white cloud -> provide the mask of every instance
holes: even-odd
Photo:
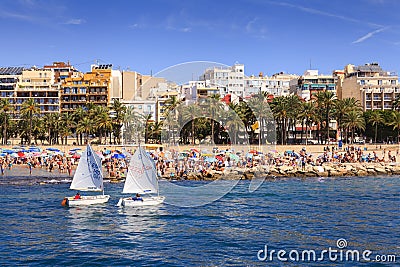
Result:
[[[86,22],[84,19],[72,19],[68,20],[65,24],[72,25],[78,25],[82,24]]]
[[[372,31],[363,36],[352,42],[353,44],[360,43],[372,37],[376,34],[380,32],[384,31],[389,28],[388,27],[384,27],[374,31]]]
[[[0,10],[0,18],[8,18],[20,20],[29,21],[34,21],[35,19],[34,17],[21,14],[9,12],[2,10]]]
[[[312,8],[302,6],[284,2],[267,1],[271,4],[284,6],[301,10],[301,11],[313,14],[335,18],[346,21],[348,21],[361,24],[366,24],[372,27],[383,27],[385,26],[379,24],[368,22],[363,21],[356,19],[340,15],[319,10]]]

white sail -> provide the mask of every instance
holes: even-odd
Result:
[[[158,186],[157,173],[155,167],[154,162],[140,146],[131,158],[126,179],[122,193],[138,193],[142,194],[151,193],[158,193]]]
[[[85,152],[82,155],[79,161],[78,166],[71,183],[70,189],[85,191],[103,191],[103,176],[101,166],[101,160],[99,156],[93,151],[90,145],[88,145]]]

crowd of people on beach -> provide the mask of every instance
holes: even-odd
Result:
[[[380,152],[372,151],[368,151],[358,146],[348,146],[341,150],[334,146],[325,146],[322,153],[314,154],[308,153],[305,147],[298,151],[291,150],[280,153],[276,151],[272,151],[264,153],[253,150],[251,153],[243,151],[223,150],[215,149],[212,154],[207,151],[207,153],[202,153],[195,149],[188,150],[184,153],[174,150],[168,152],[162,151],[149,151],[148,154],[154,160],[157,172],[160,177],[176,178],[184,178],[190,173],[200,173],[205,176],[212,171],[223,171],[230,168],[251,168],[256,166],[265,165],[281,166],[285,165],[303,169],[308,165],[316,166],[320,166],[326,163],[366,163],[377,162],[392,163],[396,162],[399,154],[399,150],[393,151],[384,149]],[[32,174],[33,169],[44,169],[51,173],[54,172],[64,173],[71,177],[77,165],[79,158],[73,157],[69,154],[63,153],[57,153],[47,157],[36,156],[13,157],[9,155],[0,157],[0,164],[1,174],[4,175],[7,169],[10,170],[15,166],[25,166],[29,169],[29,173]],[[107,171],[105,177],[111,178],[119,180],[123,180],[127,173],[129,162],[129,155],[133,154],[133,150],[128,150],[127,152],[118,150],[110,151],[105,148],[97,152],[102,156],[103,167]],[[116,154],[122,155],[119,157],[109,156]]]

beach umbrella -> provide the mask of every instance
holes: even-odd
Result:
[[[251,153],[247,153],[246,156],[248,158],[253,158],[253,154]]]
[[[18,157],[19,157],[17,153],[13,152],[15,153],[11,153],[10,156],[15,158]]]
[[[5,153],[11,154],[15,152],[14,150],[8,149],[3,149],[2,152]]]
[[[78,153],[74,153],[76,154],[72,155],[72,158],[76,159],[80,159],[81,155],[78,154]]]
[[[0,156],[3,157],[7,156],[7,153],[0,153]]]
[[[203,160],[207,162],[212,162],[210,163],[215,162],[215,158],[207,157]]]
[[[126,156],[122,154],[117,154],[117,153],[111,156],[113,157],[110,158],[121,159],[126,158]]]
[[[219,155],[215,156],[216,159],[223,162],[225,160],[220,156]]]
[[[229,156],[232,160],[237,161],[239,161],[239,156],[231,153],[230,155],[229,153]]]
[[[199,150],[195,148],[191,148],[190,150],[196,152],[196,153],[200,153],[200,151]]]
[[[69,152],[71,154],[73,154],[78,151],[82,149],[79,148],[73,148],[75,149],[70,149]]]
[[[61,149],[53,148],[47,148],[48,151],[59,152],[60,150]]]

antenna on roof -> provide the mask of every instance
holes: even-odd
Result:
[[[310,62],[308,63],[310,63],[309,67],[310,71],[312,68],[311,59],[310,57]]]

